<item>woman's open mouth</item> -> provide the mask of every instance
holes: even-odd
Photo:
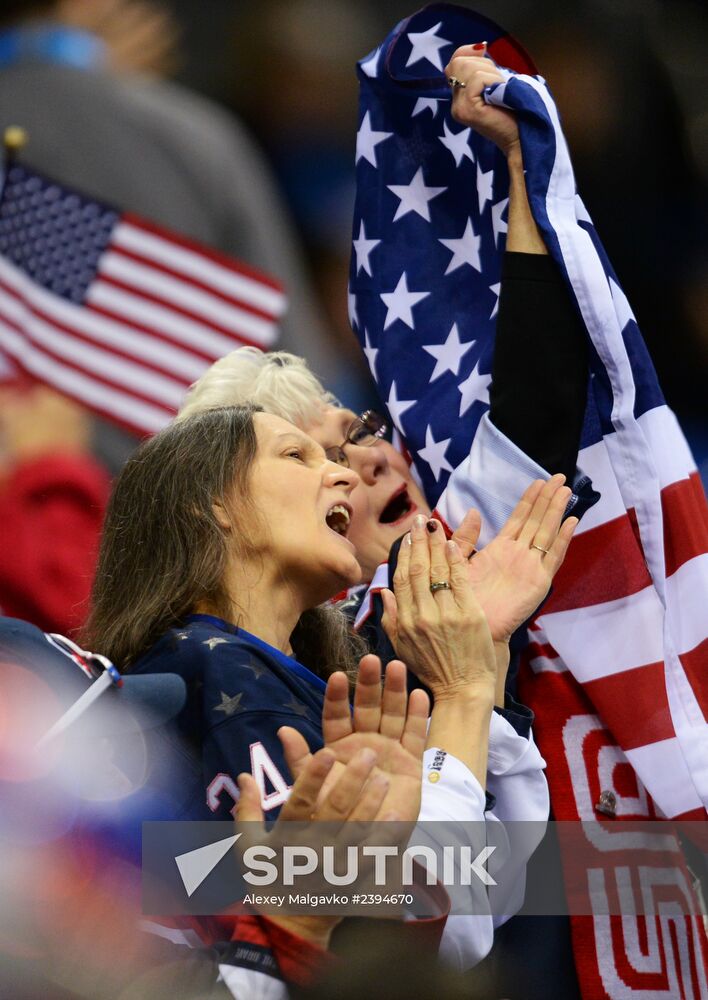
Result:
[[[346,538],[351,520],[351,509],[348,505],[340,504],[335,504],[329,510],[326,515],[325,520],[328,527],[336,533]]]
[[[418,509],[416,504],[411,498],[408,492],[405,482],[391,497],[379,516],[379,523],[395,525],[404,520]]]

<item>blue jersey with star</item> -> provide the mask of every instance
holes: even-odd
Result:
[[[292,781],[276,731],[285,724],[300,730],[313,752],[323,746],[321,723],[325,683],[300,663],[253,635],[211,615],[191,615],[181,627],[171,629],[133,666],[131,673],[167,672],[182,675],[188,687],[188,700],[177,721],[178,728],[200,757],[207,814],[217,819],[229,819],[237,797],[237,776],[244,771],[252,772],[260,787],[264,812],[273,817],[285,801]],[[204,814],[204,803],[195,803],[194,815]]]

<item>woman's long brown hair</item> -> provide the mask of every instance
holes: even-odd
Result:
[[[249,494],[250,470],[258,448],[253,418],[259,407],[238,406],[212,409],[171,425],[139,447],[118,476],[108,507],[93,590],[91,611],[81,639],[86,646],[110,658],[122,670],[126,670],[169,629],[180,624],[200,604],[207,603],[226,618],[235,595],[226,595],[223,581],[227,562],[226,534],[214,514],[214,503],[236,510],[237,521],[249,526],[257,516],[257,499]],[[337,668],[353,672],[357,660],[366,650],[362,641],[352,633],[343,614],[328,605],[305,612],[290,639],[297,658],[324,678]],[[246,531],[233,537],[246,548]]]

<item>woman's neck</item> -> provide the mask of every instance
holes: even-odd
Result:
[[[218,609],[208,601],[198,602],[195,612],[225,617],[232,623],[240,627],[287,654],[291,653],[290,637],[305,608],[300,606],[292,589],[282,581],[265,585],[261,577],[257,583],[245,581],[239,573],[240,580],[225,580],[226,594],[235,596],[227,607]]]

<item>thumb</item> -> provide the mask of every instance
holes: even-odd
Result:
[[[388,589],[382,589],[380,593],[384,608],[384,613],[382,617],[382,625],[392,645],[396,648],[398,635],[398,615],[396,598],[392,591]]]
[[[289,726],[283,726],[278,731],[278,736],[282,745],[286,762],[294,781],[298,777],[311,757],[308,745],[302,734],[294,728]]]
[[[469,558],[474,551],[481,529],[481,514],[475,509],[470,509],[465,516],[461,524],[452,535],[452,540],[456,542],[462,554],[463,558]]]
[[[245,772],[238,776],[237,782],[240,793],[237,808],[236,818],[238,822],[263,822],[264,817],[261,805],[261,796],[259,786],[251,774]]]

